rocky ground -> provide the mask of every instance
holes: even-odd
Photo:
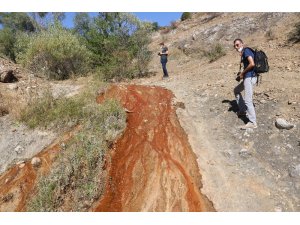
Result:
[[[291,46],[284,46],[284,40],[279,37],[275,40],[266,41],[262,36],[258,38],[260,46],[269,55],[270,72],[262,75],[262,82],[255,87],[254,100],[258,123],[258,129],[239,130],[239,126],[244,124],[245,118],[238,118],[236,114],[237,108],[234,100],[233,89],[237,83],[234,79],[238,68],[239,57],[234,49],[230,50],[232,39],[229,45],[227,55],[210,64],[202,58],[183,55],[172,45],[177,36],[169,35],[169,46],[170,54],[168,66],[170,76],[170,80],[161,80],[162,73],[158,58],[152,62],[152,71],[158,73],[156,77],[136,81],[136,83],[147,85],[156,85],[165,87],[175,93],[176,101],[184,103],[185,109],[177,109],[181,124],[188,135],[192,148],[197,155],[203,186],[202,191],[213,203],[216,211],[300,211],[300,205],[300,129],[300,93],[299,60],[300,56],[299,45]],[[277,128],[274,123],[279,117],[294,125],[291,130]],[[161,37],[155,36],[156,44],[160,41]]]
[[[170,52],[169,61],[167,65],[170,76],[170,80],[161,80],[162,73],[158,57],[154,54],[149,70],[157,76],[132,81],[131,83],[144,85],[164,87],[172,91],[175,96],[173,101],[179,106],[176,112],[182,126],[187,135],[192,151],[196,154],[202,185],[201,191],[213,204],[215,210],[220,211],[300,211],[300,91],[300,57],[299,44],[291,44],[287,42],[287,36],[298,19],[298,15],[290,13],[226,13],[222,14],[214,13],[209,14],[201,13],[196,15],[191,19],[179,24],[178,28],[167,34],[162,35],[158,32],[154,35],[150,48],[154,53],[158,51],[158,43],[165,40]],[[44,85],[51,88],[53,95],[71,95],[80,90],[82,82],[68,82],[44,83],[27,73],[26,77],[21,78],[17,83],[0,83],[0,102],[2,106],[0,121],[0,145],[1,161],[0,174],[11,164],[24,158],[29,158],[49,144],[58,135],[51,131],[30,131],[22,125],[15,123],[7,112],[14,113],[14,108],[7,107],[7,102],[1,102],[4,99],[22,104],[20,100],[29,96],[37,89],[44,89]],[[232,47],[232,40],[237,37],[241,37],[249,46],[263,49],[269,56],[270,72],[263,75],[262,81],[255,89],[254,100],[258,124],[258,128],[241,131],[238,127],[244,124],[245,118],[238,118],[235,113],[237,109],[232,90],[237,83],[234,78],[238,68],[239,57]],[[207,58],[203,57],[201,53],[217,42],[221,43],[226,51],[226,55],[214,62],[209,63]],[[292,125],[289,129],[281,129],[275,126],[275,121],[282,118]]]

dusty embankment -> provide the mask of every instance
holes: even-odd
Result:
[[[134,85],[126,86],[118,85],[120,86],[114,86],[103,95],[98,97],[98,103],[109,98],[118,98],[128,111],[128,122],[126,130],[124,134],[116,144],[112,153],[112,158],[106,191],[103,197],[93,211],[212,211],[213,208],[210,202],[200,193],[201,183],[201,178],[195,157],[188,142],[187,137],[180,125],[176,117],[174,104],[172,104],[173,93],[165,89],[157,87],[138,86]]]

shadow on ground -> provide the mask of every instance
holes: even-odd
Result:
[[[229,107],[228,111],[230,112],[234,112],[235,114],[237,113],[239,109],[237,104],[235,100],[223,100],[222,103],[228,103],[230,107]],[[249,120],[245,115],[242,116],[238,116],[238,118],[242,120],[245,124],[250,121]]]

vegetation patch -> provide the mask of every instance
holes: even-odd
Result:
[[[190,12],[183,12],[181,16],[181,21],[188,20],[186,19],[191,19],[192,17],[192,13]]]
[[[210,63],[213,62],[226,55],[225,49],[224,49],[222,45],[218,43],[219,44],[217,44],[211,48],[209,49],[211,50],[205,51],[204,52],[204,56],[206,56],[209,60]]]
[[[292,32],[290,33],[288,38],[289,42],[295,43],[299,43],[300,41],[300,23],[299,21],[296,25],[295,23],[295,26]]]
[[[82,130],[69,142],[62,145],[62,149],[59,155],[53,165],[52,170],[47,176],[43,176],[39,181],[36,189],[37,193],[28,204],[28,211],[85,211],[91,206],[94,201],[100,197],[104,190],[105,184],[105,178],[106,172],[103,168],[104,166],[106,153],[111,144],[122,132],[125,128],[126,124],[126,115],[120,104],[115,100],[109,100],[100,105],[94,104],[85,107],[85,117],[82,123]]]
[[[17,51],[17,61],[38,74],[43,74],[46,78],[61,80],[69,78],[71,75],[82,74],[88,69],[90,54],[86,47],[80,43],[77,36],[59,26],[54,26],[45,31],[32,35],[28,35],[23,33],[18,37],[16,45]]]

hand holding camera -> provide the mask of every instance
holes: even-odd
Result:
[[[237,74],[236,81],[239,82],[240,82],[241,78],[240,76],[241,72],[238,72]]]

